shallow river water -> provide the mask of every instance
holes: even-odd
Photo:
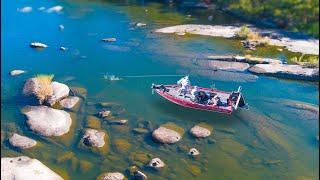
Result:
[[[211,37],[163,35],[151,33],[156,28],[185,23],[227,24],[240,22],[220,12],[211,12],[201,9],[194,10],[165,5],[161,3],[141,1],[87,1],[79,0],[57,1],[6,0],[1,2],[2,23],[1,46],[1,157],[24,155],[38,159],[66,179],[94,179],[103,172],[118,171],[123,173],[129,178],[126,169],[135,164],[141,167],[150,179],[319,179],[319,142],[315,137],[319,135],[318,116],[314,112],[289,106],[295,102],[319,105],[318,85],[313,83],[280,79],[243,73],[212,71],[197,65],[197,59],[210,54],[244,54],[245,52],[237,41]],[[21,113],[21,109],[30,103],[22,94],[22,87],[26,79],[37,74],[55,74],[54,79],[69,86],[84,87],[87,91],[87,97],[82,102],[78,110],[71,112],[73,119],[72,130],[64,138],[45,138],[31,132],[24,123],[26,119]],[[240,110],[230,115],[186,109],[173,104],[152,93],[150,87],[152,83],[167,84],[175,83],[179,77],[127,77],[146,75],[184,75],[189,74],[191,78],[191,83],[206,87],[214,87],[228,91],[236,90],[241,84],[245,98],[249,105],[249,110]],[[110,138],[109,153],[105,155],[95,154],[81,150],[78,146],[81,130],[86,127],[87,117],[98,112],[102,108],[93,104],[102,102],[114,102],[119,104],[111,109],[118,118],[129,119],[128,125],[118,126],[102,123],[101,128],[108,132]],[[151,130],[166,122],[173,122],[185,130],[182,140],[175,145],[161,145],[152,141],[150,133],[144,135],[134,134],[132,128],[148,126]],[[24,151],[14,149],[8,145],[6,138],[13,132],[28,136],[37,140],[41,145],[35,149]],[[205,122],[213,127],[213,134],[210,138],[198,140],[187,133],[191,127],[200,122]],[[159,157],[167,164],[163,170],[156,171],[146,168],[136,158],[144,159],[150,157]],[[289,53],[276,51],[272,48],[257,49],[257,54],[285,59]],[[202,153],[199,158],[191,158],[180,149],[195,147]],[[61,4],[64,8],[60,13],[48,13],[37,9],[43,6],[47,8]],[[41,50],[30,49],[29,44],[35,40],[48,44],[48,48]],[[8,73],[14,69],[23,69],[28,73],[12,78]],[[33,11],[26,13],[18,12],[17,8],[31,6]],[[114,75],[122,79],[117,81],[106,80],[104,75]],[[117,38],[117,42],[105,43],[100,40],[109,37]],[[134,22],[145,22],[147,27],[134,27]],[[208,22],[207,16],[213,14],[213,22]],[[69,48],[65,51],[59,51],[60,46]],[[64,30],[58,29],[60,24],[64,25]]]

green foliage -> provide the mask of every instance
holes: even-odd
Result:
[[[271,22],[282,28],[290,29],[290,30],[303,32],[314,36],[319,37],[319,0],[254,0],[215,0],[212,2],[216,5],[228,10],[232,13],[244,18],[248,20]]]
[[[319,67],[319,56],[315,56],[309,55],[311,56],[305,56],[307,55],[303,54],[299,57],[295,56],[296,57],[292,57],[289,61],[289,63],[301,65],[308,67]]]
[[[250,30],[247,26],[243,26],[239,29],[241,30],[237,33],[237,36],[241,39],[246,39],[247,38],[249,33],[252,32]]]

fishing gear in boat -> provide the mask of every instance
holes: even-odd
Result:
[[[178,83],[173,85],[167,85],[159,84],[161,85],[153,84],[151,85],[152,91],[156,91],[158,94],[171,102],[184,107],[189,108],[217,112],[230,114],[235,111],[239,108],[243,108],[248,109],[248,105],[246,104],[243,96],[241,92],[242,88],[243,87],[239,86],[237,91],[228,92],[219,90],[214,88],[208,88],[193,86],[189,85],[186,92],[181,93],[181,88],[186,88],[180,85],[178,80]]]

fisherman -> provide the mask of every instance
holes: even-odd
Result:
[[[186,76],[182,78],[178,81],[177,82],[178,85],[180,86],[179,93],[180,94],[184,93],[184,95],[187,93],[190,86],[190,83],[189,78],[190,77]]]
[[[198,87],[196,86],[195,85],[191,91],[191,100],[194,101],[196,100],[198,92]]]

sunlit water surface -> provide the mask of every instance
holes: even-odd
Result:
[[[136,2],[72,1],[55,1],[7,0],[2,2],[1,71],[1,132],[7,134],[15,132],[31,137],[40,142],[41,146],[29,151],[19,151],[10,147],[5,139],[1,145],[1,157],[8,156],[26,155],[38,159],[64,177],[72,179],[94,179],[103,172],[118,171],[126,174],[126,169],[134,164],[140,165],[150,179],[307,179],[319,179],[319,144],[315,137],[319,134],[318,117],[311,117],[304,111],[288,107],[282,102],[297,101],[319,105],[317,84],[284,80],[261,76],[257,77],[247,73],[238,74],[227,72],[212,71],[197,65],[197,59],[209,54],[244,54],[239,42],[217,38],[201,37],[197,36],[183,37],[172,35],[160,35],[151,32],[156,28],[185,23],[230,24],[239,21],[219,12],[210,13],[202,9],[193,10],[167,6],[159,3]],[[24,81],[28,78],[40,73],[55,74],[55,80],[71,86],[83,87],[88,90],[88,95],[77,112],[73,112],[73,128],[65,138],[45,138],[32,133],[25,124],[26,119],[21,113],[21,109],[30,103],[21,94]],[[176,82],[178,77],[122,77],[138,75],[178,75],[189,74],[193,84],[206,87],[214,87],[228,91],[236,90],[240,84],[243,88],[243,93],[250,106],[250,110],[242,110],[230,115],[186,109],[170,103],[156,95],[152,95],[150,87],[152,83],[172,84]],[[86,127],[87,116],[98,112],[101,108],[92,104],[101,102],[115,102],[121,105],[113,110],[122,112],[116,117],[129,119],[129,124],[121,127],[102,123],[102,129],[106,130],[110,137],[110,150],[108,155],[101,156],[84,151],[77,147],[82,129]],[[138,135],[133,133],[131,129],[143,126],[147,121],[154,129],[165,122],[173,122],[186,130],[183,139],[175,145],[159,145],[151,140],[150,134]],[[153,171],[132,160],[133,155],[139,152],[160,158],[168,165],[163,170]],[[206,139],[196,140],[187,132],[195,123],[205,122],[213,126],[213,135],[208,139],[216,141],[211,143]],[[183,146],[197,148],[201,153],[200,158],[192,159],[184,152],[177,150]],[[272,57],[285,58],[287,52],[259,49],[258,54]],[[48,8],[59,4],[64,7],[62,13],[48,13],[37,10],[42,6]],[[29,43],[34,41],[46,43],[49,47],[40,51],[29,48]],[[131,144],[118,151],[113,144],[116,139],[125,139]],[[8,73],[14,69],[24,69],[28,73],[15,77],[10,77]],[[61,162],[56,160],[71,151],[75,153],[73,160]],[[25,6],[32,6],[33,12],[21,13],[16,10]],[[105,74],[118,76],[123,80],[113,81],[104,79]],[[81,169],[79,163],[86,161],[93,165],[87,170]],[[136,28],[131,25],[135,22],[148,23],[146,28]],[[115,37],[118,41],[111,43],[104,43],[101,38]],[[213,22],[208,22],[207,16],[213,14]],[[68,47],[67,51],[59,51],[60,46]],[[62,32],[58,27],[61,23],[65,28]]]

